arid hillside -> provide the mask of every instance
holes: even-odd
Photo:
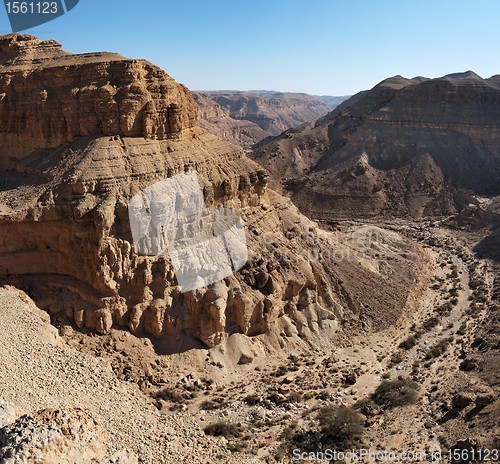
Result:
[[[422,217],[451,214],[474,202],[473,196],[491,196],[500,193],[500,76],[483,79],[471,72],[436,79],[392,77],[382,82],[369,91],[361,92],[345,102],[327,116],[304,128],[288,131],[270,142],[261,144],[251,157],[271,172],[271,185],[281,187],[305,213],[316,218],[394,216]]]
[[[226,140],[244,147],[250,147],[256,143],[270,136],[275,136],[288,129],[300,126],[305,123],[312,122],[325,115],[349,97],[318,97],[305,94],[264,91],[212,91],[208,92],[195,92],[194,96],[199,108],[200,126],[208,131],[221,137]]]

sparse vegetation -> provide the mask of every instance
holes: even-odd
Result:
[[[211,424],[204,428],[205,435],[217,436],[232,437],[236,437],[240,436],[240,432],[239,427],[235,424],[223,421],[221,421]]]
[[[427,331],[435,327],[439,324],[439,319],[436,317],[432,316],[423,323],[423,329]]]
[[[410,335],[410,336],[400,343],[399,347],[403,349],[408,350],[412,348],[416,345],[418,340],[416,336],[414,335]]]
[[[426,354],[425,357],[426,360],[430,360],[437,357],[441,356],[446,350],[451,342],[453,341],[453,337],[449,337],[441,340],[437,343],[431,348],[429,350]]]
[[[376,414],[379,410],[379,406],[370,398],[363,398],[355,403],[353,407],[357,410],[359,411],[366,416],[372,416]]]
[[[326,407],[321,409],[318,414],[317,418],[321,432],[323,443],[330,443],[335,447],[339,449],[345,449],[357,446],[360,442],[364,428],[364,420],[361,414],[352,407],[344,406],[338,407]]]
[[[378,405],[387,409],[411,404],[415,403],[418,398],[418,386],[413,380],[401,378],[394,380],[384,380],[377,388],[372,396],[372,400]]]
[[[254,394],[250,394],[252,395],[249,395],[244,398],[244,402],[249,405],[252,406],[256,405],[256,404],[260,403],[261,399],[258,395]]]
[[[221,409],[225,407],[226,405],[225,401],[221,398],[215,398],[212,400],[206,400],[200,403],[200,410],[212,410]]]
[[[355,447],[360,445],[364,430],[364,418],[358,411],[351,407],[345,406],[329,406],[320,408],[316,416],[316,426],[311,429],[295,432],[295,428],[288,428],[286,432],[282,435],[282,439],[286,442],[283,444],[289,448],[299,448],[303,450],[316,451],[327,447],[331,449],[344,450]]]
[[[181,403],[185,401],[183,394],[171,388],[166,388],[162,390],[161,390],[155,394],[155,398],[176,403]]]

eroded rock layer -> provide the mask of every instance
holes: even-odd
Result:
[[[56,41],[41,42],[33,36],[15,34],[0,38],[0,147],[3,165],[12,158],[16,159],[39,149],[56,148],[79,137],[101,135],[142,136],[146,138],[162,140],[180,136],[183,130],[193,127],[196,123],[196,106],[190,92],[183,86],[177,83],[159,68],[143,60],[126,59],[117,54],[107,53],[95,53],[76,55],[65,52]]]
[[[340,324],[381,328],[395,323],[418,289],[417,269],[424,263],[420,249],[395,234],[368,229],[341,236],[319,231],[317,225],[298,213],[290,201],[266,189],[268,175],[240,149],[196,127],[191,93],[145,61],[129,60],[109,54],[69,55],[53,42],[40,42],[31,36],[9,36],[0,39],[4,58],[0,70],[5,92],[0,114],[5,121],[0,138],[0,280],[26,290],[39,306],[50,313],[53,322],[71,321],[77,326],[105,335],[114,325],[156,338],[162,352],[180,351],[195,346],[215,346],[232,334],[267,335],[275,346],[320,337],[335,338]],[[153,183],[186,171],[197,171],[206,205],[236,208],[246,222],[250,258],[244,269],[229,278],[193,292],[181,293],[168,256],[140,257],[132,240],[127,207],[129,198]],[[32,97],[44,90],[47,97],[34,113]],[[14,137],[21,142],[12,149]]]
[[[303,211],[314,217],[365,217],[383,214],[388,215],[420,217],[453,213],[472,201],[471,194],[487,196],[499,194],[500,184],[500,76],[483,79],[471,72],[434,79],[405,79],[399,76],[385,80],[369,91],[359,93],[317,123],[301,130],[291,131],[260,147],[252,156],[272,173],[273,182],[288,191]]]

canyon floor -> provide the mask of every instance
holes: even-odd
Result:
[[[64,325],[54,329],[45,313],[37,309],[27,296],[12,287],[0,290],[1,332],[5,335],[1,350],[0,385],[0,422],[9,423],[8,416],[30,418],[33,433],[20,446],[28,460],[6,462],[143,462],[147,463],[192,462],[292,462],[298,433],[317,430],[316,414],[329,406],[350,406],[364,415],[365,423],[358,447],[401,452],[443,452],[462,441],[487,443],[492,447],[498,439],[499,400],[494,389],[497,365],[469,369],[465,363],[492,306],[491,297],[495,280],[495,263],[475,257],[472,248],[478,238],[473,233],[449,228],[437,221],[408,222],[403,220],[380,224],[343,221],[323,225],[324,230],[339,240],[361,228],[380,228],[409,237],[423,246],[426,274],[420,275],[412,310],[405,313],[392,328],[377,332],[361,327],[352,327],[352,337],[346,329],[336,347],[314,346],[300,352],[284,347],[279,355],[264,352],[235,363],[229,352],[239,350],[256,352],[260,342],[255,339],[249,347],[247,338],[236,334],[229,337],[227,343],[209,350],[199,349],[166,355],[148,338],[141,338],[117,329],[102,337]],[[417,383],[417,397],[413,403],[396,407],[379,406],[370,399],[382,381],[410,378]],[[74,425],[49,426],[50,432],[62,435],[49,460],[36,461],[37,450],[48,432],[42,427],[44,415],[60,414]],[[375,271],[376,261],[361,263]]]

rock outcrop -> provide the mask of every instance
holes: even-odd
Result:
[[[303,211],[314,217],[364,217],[378,215],[410,215],[415,217],[450,214],[473,202],[472,195],[489,196],[500,193],[500,76],[483,79],[470,72],[436,79],[415,78],[406,79],[399,76],[385,80],[369,91],[357,94],[317,123],[300,130],[290,131],[257,149],[252,157],[272,173],[273,185],[287,190]]]
[[[191,94],[185,87],[177,83],[159,68],[143,60],[126,59],[117,54],[97,53],[74,55],[63,51],[60,45],[54,41],[43,42],[31,36],[14,34],[0,38],[0,147],[2,164],[37,150],[56,148],[79,137],[118,134],[130,137],[141,136],[149,139],[162,140],[181,136],[182,132],[196,125],[197,109]]]
[[[210,95],[203,93],[193,93],[194,97],[198,105],[199,122],[201,127],[207,131],[218,136],[231,143],[245,147],[250,147],[259,141],[264,139],[270,135],[269,133],[252,121],[235,119],[225,112],[216,101],[212,99]]]
[[[24,415],[0,429],[0,458],[4,464],[19,464],[27,462],[35,462],[41,464],[50,464],[56,462],[60,464],[70,464],[76,462],[83,464],[108,464],[112,463],[123,464],[137,464],[138,460],[131,452],[116,453],[113,457],[107,456],[106,447],[102,440],[103,432],[97,425],[86,413],[79,409],[57,410],[40,410],[32,415]]]
[[[0,93],[7,95],[0,103],[0,114],[5,121],[0,133],[0,280],[26,290],[39,307],[49,312],[53,323],[68,321],[103,335],[118,326],[162,340],[164,351],[179,351],[195,346],[215,346],[235,332],[250,336],[267,335],[275,345],[336,336],[340,320],[380,329],[395,322],[403,311],[414,286],[415,273],[421,263],[419,248],[382,231],[362,231],[366,243],[346,234],[323,233],[286,199],[267,189],[267,173],[239,149],[195,126],[196,111],[190,93],[151,64],[107,54],[73,55],[63,52],[58,44],[37,41],[34,37],[13,35],[1,38],[3,63],[0,67]],[[246,222],[250,261],[238,274],[203,289],[181,294],[168,256],[140,256],[132,240],[127,208],[128,199],[153,183],[186,171],[197,171],[207,206],[237,208]],[[48,98],[35,110],[32,98],[42,87]],[[387,253],[374,253],[373,242]],[[385,259],[399,265],[380,266]]]

